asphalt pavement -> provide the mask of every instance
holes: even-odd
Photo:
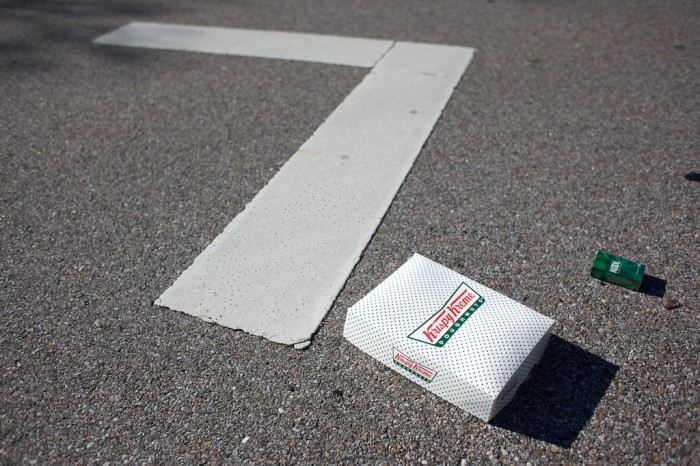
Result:
[[[581,464],[699,464],[700,227],[700,4],[692,1],[368,1],[162,2],[130,1],[36,2],[0,1],[0,464],[344,464],[367,463],[410,464]],[[307,350],[301,351],[153,305],[154,301],[243,208],[360,81],[367,70],[344,66],[101,46],[91,40],[133,20],[300,32],[475,47],[475,56],[381,224]],[[545,356],[509,406],[487,425],[371,359],[341,337],[347,310],[416,252],[435,260],[558,321]],[[646,264],[648,276],[639,293],[590,279],[590,266],[598,249]]]

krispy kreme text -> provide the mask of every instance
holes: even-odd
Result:
[[[403,354],[394,348],[394,362],[398,365],[419,376],[429,382],[433,380],[436,374],[435,372],[428,368],[414,361]]]
[[[442,346],[467,318],[476,310],[483,300],[478,294],[463,282],[452,295],[441,309],[408,337],[436,346]]]

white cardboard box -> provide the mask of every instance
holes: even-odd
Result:
[[[394,370],[437,395],[485,421],[490,420],[509,402],[534,365],[538,363],[548,343],[554,320],[420,255],[416,254],[366,296],[349,309],[343,335],[354,345]]]

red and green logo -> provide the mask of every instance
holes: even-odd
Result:
[[[442,307],[429,319],[408,336],[408,338],[437,347],[443,347],[460,327],[471,317],[484,302],[484,298],[464,283],[461,283],[457,289]]]
[[[432,382],[436,375],[436,372],[414,361],[395,348],[393,348],[393,360],[395,364],[399,366],[428,383]]]

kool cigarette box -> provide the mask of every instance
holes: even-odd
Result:
[[[509,402],[534,365],[538,363],[548,343],[553,320],[499,293],[422,256],[416,254],[366,296],[349,309],[343,335],[361,350],[428,390],[485,421],[490,420]]]

